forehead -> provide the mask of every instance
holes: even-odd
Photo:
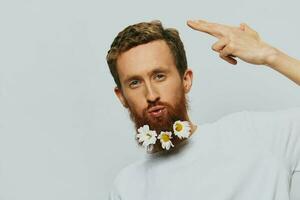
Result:
[[[166,42],[162,40],[157,40],[148,43],[136,46],[125,52],[120,55],[117,60],[117,69],[119,74],[120,82],[123,78],[132,74],[143,74],[148,72],[158,67],[163,68],[172,68],[176,69],[175,63],[170,49]]]

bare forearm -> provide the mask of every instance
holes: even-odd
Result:
[[[289,56],[282,52],[277,49],[273,49],[273,50],[267,61],[266,65],[279,72],[294,82],[300,86],[300,61],[296,59]]]

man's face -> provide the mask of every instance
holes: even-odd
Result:
[[[182,78],[180,76],[175,64],[174,59],[168,46],[164,40],[157,40],[155,41],[137,46],[123,53],[118,57],[117,64],[118,68],[117,68],[122,89],[116,88],[115,92],[124,106],[129,109],[131,117],[135,123],[136,128],[148,124],[150,128],[157,131],[158,135],[161,130],[167,131],[172,131],[172,124],[177,120],[188,120],[185,95],[189,91],[192,83],[192,71],[188,69]]]

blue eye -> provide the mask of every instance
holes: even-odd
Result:
[[[137,86],[139,83],[139,81],[138,80],[134,80],[130,82],[129,86],[132,88],[137,87]]]

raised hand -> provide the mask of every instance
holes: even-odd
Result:
[[[237,64],[235,57],[237,57],[246,62],[253,64],[262,65],[266,65],[270,56],[274,54],[275,49],[266,43],[262,41],[258,33],[247,25],[248,24],[243,23],[238,27],[231,26],[214,23],[208,22],[201,20],[195,20],[191,21],[189,20],[186,24],[195,30],[203,32],[213,36],[219,40],[214,44],[212,45],[212,49],[217,52],[218,52],[220,57],[226,61],[232,64]]]
[[[189,20],[186,24],[195,30],[203,32],[211,35],[217,38],[219,40],[214,44],[212,45],[212,49],[217,52],[221,58],[232,64],[237,64],[235,57],[237,57],[246,62],[258,65],[265,65],[279,72],[291,80],[300,85],[300,61],[296,59],[291,57],[266,43],[262,41],[258,33],[247,25],[248,24],[243,23],[238,27],[231,26],[208,22],[201,20]]]

